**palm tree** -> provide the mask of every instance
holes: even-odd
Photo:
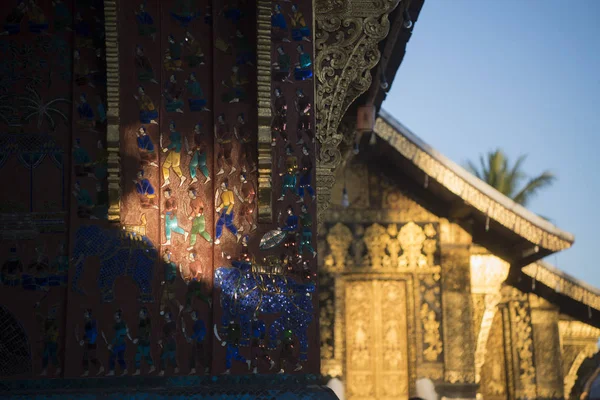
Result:
[[[488,153],[487,158],[483,155],[480,156],[480,164],[479,169],[474,163],[469,161],[466,166],[469,171],[480,179],[488,184],[517,203],[526,206],[530,199],[537,194],[539,190],[549,186],[557,179],[550,171],[545,171],[541,174],[532,178],[528,177],[522,170],[522,166],[527,156],[521,155],[512,167],[502,150],[497,149]],[[526,180],[524,187],[521,183]]]
[[[23,106],[30,113],[23,117],[26,122],[35,117],[37,118],[37,128],[41,129],[44,120],[47,121],[52,131],[55,129],[57,122],[54,118],[60,117],[66,124],[69,120],[70,110],[64,111],[56,107],[61,103],[71,104],[70,100],[63,98],[56,98],[46,103],[37,90],[30,86],[27,86],[26,89],[30,96],[21,96],[18,98],[23,102]]]

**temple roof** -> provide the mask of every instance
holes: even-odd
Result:
[[[540,260],[547,255],[569,248],[574,243],[574,236],[518,204],[443,155],[424,142],[407,128],[382,109],[373,130],[379,140],[367,152],[372,154],[374,161],[393,172],[397,179],[404,180],[404,185],[410,185],[406,177],[413,182],[412,187],[422,199],[430,201],[436,214],[466,227],[472,233],[474,242],[485,247],[494,254],[511,263],[511,271],[507,282],[525,292],[534,292],[561,306],[565,314],[600,327],[600,318],[591,318],[600,312],[600,291]]]
[[[480,243],[513,264],[527,265],[550,254],[570,247],[574,241],[573,235],[559,228],[513,201],[438,152],[419,138],[385,111],[381,110],[375,126],[375,133],[397,153],[410,163],[403,163],[405,173],[426,183],[430,190],[441,196],[445,201],[449,219],[476,222],[477,227],[484,226],[483,233],[475,228],[474,234],[481,237]],[[493,250],[487,242],[501,244],[502,249]],[[496,240],[499,234],[504,240]]]

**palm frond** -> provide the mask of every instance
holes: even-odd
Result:
[[[547,187],[554,183],[557,179],[555,175],[548,171],[544,171],[542,174],[534,178],[530,179],[526,185],[520,190],[518,194],[514,196],[513,200],[518,203],[522,205],[526,205],[531,198],[537,194],[540,189]]]
[[[470,173],[474,175],[478,178],[482,180],[483,180],[483,177],[480,172],[477,168],[473,162],[469,161],[465,164],[465,167]]]

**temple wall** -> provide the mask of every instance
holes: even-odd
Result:
[[[0,45],[5,56],[0,63],[0,168],[9,190],[2,192],[0,339],[12,343],[0,349],[0,378],[63,377],[163,374],[168,375],[277,373],[316,374],[319,370],[316,271],[316,219],[314,113],[314,38],[312,2],[172,0],[116,1],[109,0],[11,1],[1,10]]]
[[[334,205],[327,215],[319,239],[321,293],[320,297],[322,374],[341,378],[346,386],[346,397],[350,399],[367,399],[405,398],[416,395],[415,381],[422,378],[432,379],[439,395],[448,398],[467,398],[502,399],[561,398],[573,385],[579,365],[590,353],[598,336],[586,331],[587,339],[580,341],[573,339],[576,331],[560,314],[558,307],[532,294],[528,295],[503,285],[511,266],[473,243],[470,234],[460,226],[438,217],[423,206],[413,187],[394,183],[387,172],[365,164],[358,156],[339,175],[332,194]],[[389,313],[384,321],[377,316],[392,302],[402,316]],[[345,188],[350,206],[341,207]],[[385,362],[396,359],[393,367]],[[384,289],[383,281],[391,285]],[[386,300],[387,293],[394,299]]]

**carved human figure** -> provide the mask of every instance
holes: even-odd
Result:
[[[206,334],[207,332],[206,327],[202,319],[198,318],[197,311],[192,310],[190,316],[193,323],[192,327],[191,336],[187,335],[185,324],[182,318],[182,332],[188,343],[192,344],[192,349],[189,356],[190,360],[190,370],[189,375],[196,374],[196,368],[197,364],[204,368],[204,373],[208,374],[210,370],[210,357],[206,355],[205,342]]]
[[[173,373],[175,374],[179,373],[179,370],[177,360],[177,343],[176,339],[177,329],[176,323],[170,311],[163,314],[165,319],[162,332],[162,337],[158,342],[162,349],[160,359],[160,369],[159,376],[164,376],[167,364],[170,364],[173,368]]]
[[[153,186],[148,179],[144,177],[144,170],[140,169],[137,174],[136,179],[134,179],[136,190],[140,200],[140,204],[142,208],[153,208],[158,209],[158,205],[156,203],[156,195],[155,190]]]
[[[185,57],[187,61],[189,67],[193,68],[205,64],[205,57],[202,49],[201,44],[190,32],[186,32],[186,38],[185,38],[189,55]]]
[[[193,188],[188,188],[188,195],[190,198],[190,214],[187,218],[192,221],[192,227],[190,233],[190,239],[188,251],[193,250],[196,243],[197,237],[198,235],[205,239],[208,243],[212,243],[212,239],[210,235],[206,230],[206,220],[204,214],[204,206],[201,200],[197,196],[197,191]]]
[[[168,35],[168,47],[166,51],[165,57],[164,66],[167,71],[182,71],[182,59],[181,61],[182,53],[182,49],[183,43],[176,41],[173,35]]]
[[[220,147],[217,156],[217,164],[219,168],[217,175],[225,174],[225,167],[231,167],[229,175],[233,174],[237,169],[233,166],[232,155],[233,145],[232,141],[233,137],[233,133],[228,123],[226,123],[224,114],[220,114],[217,118],[217,123],[215,127],[215,138]]]
[[[234,127],[235,138],[240,142],[240,149],[238,159],[238,166],[241,166],[241,170],[245,173],[249,167],[251,173],[256,171],[255,154],[256,146],[253,142],[253,139],[251,129],[246,122],[244,114],[242,113],[237,116],[237,126]]]
[[[190,23],[200,15],[195,8],[196,5],[194,0],[177,0],[170,14],[182,27],[187,29]]]
[[[148,12],[145,8],[146,2],[147,1],[143,1],[140,5],[139,9],[136,13],[136,21],[138,29],[138,34],[141,36],[150,36],[154,42],[157,30],[157,29],[154,25],[154,21],[152,16]]]
[[[295,65],[294,74],[296,80],[301,81],[306,80],[312,78],[313,74],[312,69],[312,61],[309,53],[305,52],[302,44],[297,46],[298,57],[298,61]]]
[[[29,4],[27,6],[27,11],[29,22],[29,31],[33,33],[41,34],[45,34],[49,27],[48,21],[43,10],[37,3],[35,0],[29,0]]]
[[[67,31],[71,31],[72,17],[71,11],[64,1],[60,0],[53,0],[53,5],[54,25],[55,31],[59,32],[67,30]]]
[[[230,374],[233,360],[241,362],[246,363],[249,370],[251,367],[251,360],[248,360],[239,352],[239,348],[241,336],[241,329],[240,324],[232,320],[231,320],[226,328],[225,337],[221,344],[222,346],[226,347],[226,370],[223,374]]]
[[[234,50],[236,57],[236,65],[244,65],[246,64],[251,66],[254,64],[255,56],[253,48],[248,39],[240,30],[237,30],[233,39],[233,44]]]
[[[144,88],[141,86],[138,87],[138,94],[133,96],[138,102],[139,110],[139,118],[141,123],[144,124],[152,123],[153,124],[159,124],[156,120],[158,117],[158,113],[153,102],[149,96],[145,92]]]
[[[58,358],[58,345],[59,327],[57,319],[57,306],[52,306],[48,311],[46,316],[36,311],[36,318],[42,329],[41,333],[43,346],[42,361],[42,371],[40,376],[46,376],[49,363],[53,365],[55,369],[55,376],[59,376],[61,372],[60,364]]]
[[[77,107],[78,115],[79,115],[79,119],[78,123],[81,125],[89,128],[93,128],[95,124],[95,117],[94,112],[92,106],[88,103],[86,94],[82,92],[79,98],[79,103]]]
[[[73,53],[73,67],[75,82],[78,86],[88,85],[94,88],[94,84],[90,80],[91,72],[87,64],[81,59],[80,50],[76,48]]]
[[[156,84],[158,83],[155,77],[153,68],[148,58],[145,54],[142,46],[138,45],[136,47],[135,64],[137,72],[138,80],[141,82],[151,82]]]
[[[96,218],[101,219],[107,220],[108,218],[109,199],[107,187],[101,182],[95,182],[96,192],[96,199],[93,211]]]
[[[54,259],[51,265],[52,274],[50,278],[49,285],[52,286],[65,286],[68,282],[68,274],[70,263],[68,252],[66,244],[63,241],[58,248],[58,253]]]
[[[205,150],[205,145],[202,139],[201,123],[197,123],[194,128],[194,142],[193,147],[190,147],[186,137],[184,138],[188,154],[192,156],[189,165],[190,176],[192,179],[191,184],[198,182],[197,171],[200,170],[206,179],[204,183],[208,183],[211,179],[209,170],[207,164],[207,154]]]
[[[96,353],[97,351],[98,327],[96,319],[93,316],[92,309],[86,309],[83,314],[84,322],[84,329],[82,338],[79,340],[79,328],[77,325],[76,329],[75,336],[80,346],[83,347],[83,351],[82,366],[84,371],[81,376],[86,378],[89,374],[89,368],[90,362],[97,370],[97,375],[104,373],[104,367],[97,357]]]
[[[222,235],[224,226],[236,237],[239,242],[241,235],[234,224],[234,203],[235,205],[234,193],[229,188],[229,184],[227,180],[224,180],[221,184],[220,202],[216,209],[216,211],[219,216],[216,225],[216,237],[215,244],[220,244],[220,239]]]
[[[170,76],[164,91],[164,96],[166,100],[165,108],[167,112],[173,112],[184,113],[183,109],[184,105],[182,98],[183,93],[183,89],[179,85],[174,74],[170,75]]]
[[[19,34],[21,30],[21,24],[27,12],[27,5],[25,1],[20,1],[16,7],[6,16],[4,27],[4,31],[0,35],[12,35]]]
[[[292,194],[297,195],[296,187],[297,185],[297,158],[293,155],[291,147],[287,145],[286,150],[286,172],[283,176],[282,181],[282,188],[281,195],[278,199],[278,201],[283,201],[287,193],[291,192]]]
[[[17,252],[17,248],[14,246],[10,248],[10,254],[7,260],[3,263],[1,273],[1,279],[2,283],[6,286],[12,287],[16,287],[20,286],[21,282],[21,275],[23,272],[23,264],[18,256]]]
[[[283,141],[286,145],[288,140],[287,133],[287,102],[280,88],[275,88],[274,93],[275,97],[273,107],[273,114],[274,116],[272,124],[273,136],[272,142],[272,146],[276,145],[278,135]]]
[[[290,83],[292,82],[289,78],[291,70],[291,59],[289,55],[285,52],[282,46],[278,46],[277,49],[277,61],[273,62],[273,80],[280,82],[286,82]]]
[[[314,143],[315,141],[315,137],[312,131],[311,126],[311,115],[312,105],[309,98],[305,95],[302,89],[298,88],[296,91],[295,108],[298,114],[298,123],[297,128],[299,140],[297,144],[300,145],[304,143],[303,136],[301,135],[306,134],[309,139]]]
[[[126,343],[126,338],[132,341],[127,324],[123,319],[122,310],[118,309],[114,315],[114,327],[113,325],[114,335],[112,341],[108,345],[108,349],[111,353],[109,359],[109,370],[106,376],[114,376],[117,361],[121,369],[121,376],[126,376],[128,372],[125,359]],[[106,339],[104,332],[102,332],[103,337]]]
[[[298,203],[302,203],[304,200],[305,191],[307,191],[313,202],[316,198],[316,195],[311,185],[312,177],[313,162],[311,157],[307,146],[303,144],[302,148],[301,169],[301,175],[299,181],[299,185],[298,192],[299,198]]]
[[[188,256],[189,261],[188,270],[188,274],[183,278],[187,285],[186,300],[186,304],[185,311],[189,313],[192,309],[194,299],[198,299],[205,303],[210,307],[212,306],[212,299],[203,293],[202,276],[202,266],[197,254],[192,251]],[[180,273],[183,277],[183,268],[180,264]]]
[[[291,10],[292,8],[292,14],[290,15],[290,19],[292,30],[292,36],[293,40],[298,41],[305,41],[310,42],[310,29],[307,25],[303,13],[299,9],[297,4],[293,4]]]
[[[142,166],[148,166],[158,167],[157,160],[158,159],[154,144],[151,139],[150,135],[148,135],[147,130],[143,125],[136,132],[136,140]]]
[[[151,338],[152,328],[151,319],[148,311],[146,307],[142,307],[140,310],[139,315],[138,331],[137,336],[132,342],[137,345],[135,359],[135,366],[136,370],[133,375],[136,376],[141,374],[141,362],[144,360],[149,367],[148,374],[150,374],[156,370],[151,353]]]
[[[286,364],[294,367],[293,371],[299,371],[303,368],[297,357],[295,353],[294,337],[293,330],[287,329],[283,331],[281,340],[281,348],[279,356],[279,374],[285,373]]]
[[[181,161],[182,140],[182,136],[180,132],[176,131],[175,122],[171,121],[169,125],[170,134],[169,137],[169,144],[161,150],[165,153],[168,153],[162,165],[162,170],[164,182],[162,187],[167,187],[170,183],[170,170],[172,169],[175,174],[180,178],[180,186],[182,186],[186,179],[182,172],[180,165]],[[161,148],[162,146],[162,139],[161,141]]]
[[[93,163],[87,151],[81,146],[81,142],[80,138],[76,138],[73,147],[73,156],[75,175],[79,177],[85,177],[90,175],[93,171]]]
[[[94,206],[94,203],[87,189],[82,188],[80,182],[76,181],[74,185],[73,194],[76,198],[77,204],[78,209],[77,214],[79,218],[83,218],[98,219],[92,214]]]
[[[312,244],[312,217],[308,210],[307,206],[302,203],[300,216],[299,218],[302,226],[301,241],[300,239],[299,254],[302,255],[304,250],[308,250],[312,254],[313,258],[317,255],[317,253]]]
[[[286,210],[287,215],[286,217],[284,226],[280,228],[282,231],[287,232],[287,236],[284,247],[296,250],[296,237],[299,225],[299,220],[297,215],[296,215],[292,206],[288,206]]]
[[[166,242],[161,245],[166,246],[171,245],[171,238],[173,232],[184,236],[184,241],[187,241],[188,236],[188,232],[178,225],[178,220],[176,215],[177,207],[177,203],[176,198],[173,197],[171,189],[168,188],[164,190],[165,203],[163,211],[165,213],[161,215],[161,218],[165,220],[165,230]]]
[[[222,84],[227,90],[222,96],[222,101],[226,103],[237,103],[246,100],[246,93],[244,87],[249,81],[242,73],[239,66],[236,65],[232,67],[232,73],[228,81],[223,80]]]
[[[175,304],[180,312],[183,308],[183,307],[176,298],[176,293],[175,288],[177,275],[181,270],[181,266],[178,267],[173,258],[171,251],[167,248],[164,252],[163,256],[164,280],[160,283],[163,287],[160,303],[160,314],[163,315],[168,312],[168,307],[170,302]]]
[[[241,207],[240,214],[241,221],[239,230],[243,232],[243,223],[247,222],[250,231],[254,231],[257,227],[254,217],[254,212],[256,205],[255,201],[256,197],[256,191],[253,184],[248,181],[246,173],[242,173],[240,176],[241,186],[239,191],[235,186],[234,191],[236,196],[240,201]]]
[[[189,96],[188,103],[191,112],[207,111],[211,111],[206,107],[207,103],[205,97],[200,84],[197,80],[196,73],[191,73],[188,80],[185,81],[185,82]]]
[[[266,337],[266,325],[263,320],[259,319],[257,315],[255,315],[251,323],[251,339],[250,343],[251,351],[251,365],[253,368],[252,372],[257,375],[258,371],[258,368],[261,361],[268,365],[270,370],[274,367],[275,363],[267,353],[265,341]]]
[[[287,23],[284,15],[279,4],[276,4],[274,7],[271,18],[272,35],[273,41],[278,42],[282,41],[285,42],[289,42],[288,34],[289,34]]]

